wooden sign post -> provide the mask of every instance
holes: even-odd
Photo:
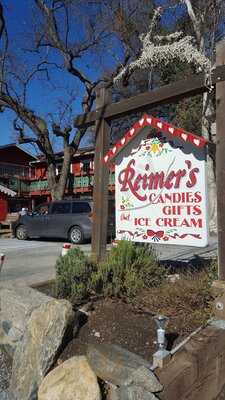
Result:
[[[104,87],[97,92],[96,101],[96,111],[97,115],[96,126],[95,149],[94,166],[94,185],[93,198],[94,202],[93,213],[93,221],[94,219],[92,234],[92,252],[98,261],[104,258],[106,252],[107,238],[108,212],[108,193],[109,171],[103,164],[104,154],[108,151],[110,140],[110,127],[108,123],[104,118],[102,114],[105,105],[111,101],[111,94]],[[98,113],[98,109],[102,110]]]
[[[218,77],[216,87],[216,177],[217,199],[217,219],[218,241],[218,280],[213,282],[213,288],[215,293],[214,310],[215,317],[220,320],[225,320],[225,83],[222,78]],[[216,50],[216,61],[218,66],[222,67],[225,63],[225,40],[218,43]]]
[[[220,281],[225,281],[225,82],[218,80],[218,83],[216,85],[216,149],[216,177],[217,195],[218,235],[218,277]],[[225,64],[225,39],[217,45],[216,58],[217,65],[221,66]]]

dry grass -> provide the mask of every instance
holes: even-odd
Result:
[[[174,283],[167,282],[157,288],[153,288],[146,291],[139,297],[136,299],[135,303],[147,309],[154,314],[163,314],[170,318],[170,322],[167,328],[171,331],[178,332],[180,336],[186,336],[200,326],[205,324],[212,314],[212,307],[213,297],[211,289],[211,281],[207,272],[198,273],[183,275]]]

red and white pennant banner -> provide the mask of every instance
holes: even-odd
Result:
[[[150,126],[161,131],[168,135],[168,137],[177,137],[181,139],[185,142],[189,142],[197,148],[200,148],[206,145],[207,140],[202,137],[195,135],[180,128],[178,128],[172,125],[157,118],[144,114],[142,118],[136,123],[133,126],[114,146],[113,148],[108,151],[104,158],[104,162],[107,163],[113,158],[114,158],[118,151],[123,147],[128,144],[128,143],[140,130],[146,126]]]

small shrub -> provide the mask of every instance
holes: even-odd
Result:
[[[75,248],[69,251],[67,255],[58,259],[56,265],[56,289],[57,297],[66,298],[75,303],[79,303],[88,298],[93,292],[107,296],[112,296],[132,298],[142,289],[159,286],[164,280],[166,273],[165,269],[160,265],[152,248],[148,246],[137,245],[128,241],[121,241],[117,246],[112,248],[106,260],[97,265],[94,261],[87,257],[79,248]]]
[[[136,295],[141,288],[146,288],[160,285],[164,280],[166,273],[164,268],[160,265],[152,248],[146,245],[142,246],[129,241],[120,241],[118,245],[112,248],[106,260],[98,265],[98,269],[92,277],[92,282],[93,286],[97,292],[102,292],[106,295],[122,297],[132,297]]]
[[[69,251],[67,255],[59,257],[56,263],[56,289],[57,297],[64,298],[68,299],[74,303],[79,303],[86,299],[89,296],[91,288],[91,277],[96,268],[93,262],[78,248],[74,248]]]
[[[147,245],[143,246],[136,246],[136,255],[137,259],[134,262],[134,266],[138,271],[139,275],[143,282],[145,288],[157,287],[162,284],[165,279],[167,274],[165,268],[160,264],[158,260],[155,252],[153,248]]]

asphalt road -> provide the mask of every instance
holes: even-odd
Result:
[[[0,277],[0,285],[6,283],[12,283],[20,285],[26,285],[37,284],[54,278],[55,274],[55,263],[61,252],[62,248],[64,242],[32,240],[26,241],[20,241],[16,239],[0,239],[0,252],[5,254],[5,260]],[[91,248],[90,244],[80,245],[86,253],[90,252]]]
[[[0,286],[5,283],[11,283],[19,285],[33,285],[41,283],[47,280],[54,279],[55,275],[55,263],[61,252],[64,241],[31,240],[25,241],[20,241],[16,239],[0,239],[0,253],[4,253],[6,258],[0,276]],[[184,263],[195,257],[208,258],[216,257],[217,251],[217,242],[216,238],[211,238],[209,244],[206,248],[188,247],[183,246],[161,245],[158,244],[154,246],[158,255],[161,260],[168,260],[172,262],[181,261]],[[80,245],[84,252],[90,254],[91,250],[91,244]]]

